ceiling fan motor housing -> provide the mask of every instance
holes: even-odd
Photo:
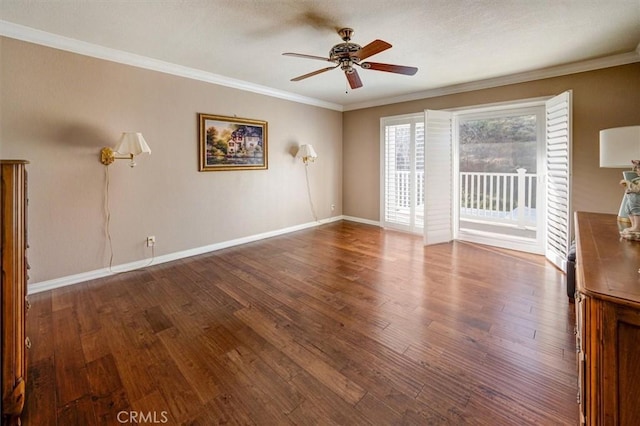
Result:
[[[332,47],[329,54],[332,61],[339,61],[345,58],[351,58],[356,59],[353,55],[361,49],[360,45],[354,43],[345,42],[336,45]]]
[[[351,37],[353,34],[354,30],[350,28],[343,28],[338,31],[338,33],[344,42],[333,46],[329,53],[330,60],[341,64],[341,68],[344,70],[346,68],[350,69],[353,63],[359,61],[355,53],[361,50],[361,46],[350,42]]]

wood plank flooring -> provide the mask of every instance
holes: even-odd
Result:
[[[423,248],[420,237],[344,221],[169,263],[30,296],[27,330],[33,344],[30,350],[24,425],[113,425],[126,424],[385,425],[466,424],[489,425],[574,425],[578,420],[573,305],[567,301],[562,274],[537,256],[457,242]]]

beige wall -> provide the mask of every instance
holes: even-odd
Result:
[[[308,169],[314,203],[320,219],[342,214],[342,114],[338,112],[105,61],[5,38],[0,38],[1,68],[0,72],[1,110],[0,157],[29,159],[29,225],[31,284],[100,269],[108,266],[108,248],[105,233],[105,167],[98,162],[99,149],[104,146],[114,146],[122,131],[141,131],[152,149],[152,156],[138,156],[138,166],[132,169],[124,160],[110,166],[111,231],[116,265],[148,258],[152,254],[144,243],[147,235],[157,236],[156,255],[169,254],[312,222],[302,162],[293,158],[292,149],[303,143],[313,144],[320,158]],[[269,169],[262,171],[198,172],[197,112],[267,120],[269,128]]]
[[[461,107],[553,95],[569,89],[573,90],[574,110],[573,204],[576,210],[615,212],[620,202],[619,171],[598,168],[598,132],[601,128],[640,124],[640,63],[562,77],[342,113],[92,58],[0,37],[0,158],[22,158],[32,161],[29,170],[31,284],[101,269],[108,265],[108,247],[105,235],[105,169],[97,160],[100,147],[114,145],[122,131],[141,131],[151,146],[153,155],[139,157],[137,167],[131,170],[123,160],[110,166],[111,231],[116,265],[148,258],[151,252],[143,243],[149,234],[157,237],[156,255],[169,254],[304,224],[313,221],[306,193],[303,165],[291,155],[298,143],[312,143],[321,157],[309,170],[313,200],[320,219],[342,214],[375,221],[379,220],[379,121],[381,117],[420,112],[427,108],[437,109]],[[197,171],[197,112],[261,119],[269,122],[269,170],[247,171],[202,173]]]
[[[446,109],[554,95],[567,90],[573,90],[573,209],[578,210],[617,213],[621,198],[621,191],[617,184],[621,177],[620,170],[599,168],[599,130],[606,128],[631,125],[640,125],[640,63],[519,84],[378,107],[345,112],[343,119],[343,211],[345,215],[379,221],[379,171],[380,157],[379,124],[382,117],[421,112],[425,109]]]

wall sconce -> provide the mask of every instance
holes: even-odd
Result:
[[[134,167],[136,164],[134,161],[134,157],[142,153],[152,153],[141,133],[137,132],[123,132],[120,140],[116,146],[115,150],[108,147],[103,148],[100,153],[100,162],[106,166],[110,165],[112,163],[117,159],[130,159],[130,167]],[[116,154],[126,155],[124,156],[116,156]]]
[[[640,160],[640,125],[636,126],[632,126],[604,129],[599,132],[600,142],[599,152],[601,168],[622,168],[633,169],[631,160]],[[623,198],[618,215],[618,221],[627,223],[631,223],[626,211],[626,197]],[[637,175],[632,171],[627,171],[623,173],[623,179],[630,181]]]
[[[313,162],[318,156],[311,144],[304,144],[300,146],[295,158],[301,158],[306,166],[309,162]]]

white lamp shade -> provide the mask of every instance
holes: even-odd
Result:
[[[298,152],[296,156],[298,158],[310,158],[314,159],[317,158],[317,154],[311,144],[304,144],[299,147],[299,148]]]
[[[622,127],[606,129],[600,131],[600,167],[613,168],[632,168],[631,160],[640,160],[640,126],[628,126]]]
[[[115,149],[116,152],[120,154],[129,156],[131,155],[136,156],[142,153],[151,153],[150,149],[141,133],[137,132],[123,132],[122,136]]]

